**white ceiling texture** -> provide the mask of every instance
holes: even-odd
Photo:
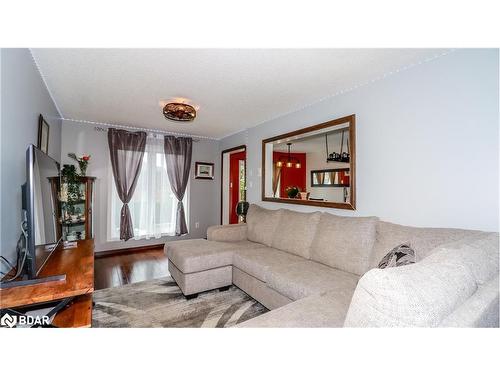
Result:
[[[32,49],[32,53],[63,118],[68,119],[183,133],[220,139],[226,136],[312,104],[327,97],[366,83],[390,73],[441,55],[449,51],[434,49]],[[194,122],[182,123],[169,121],[164,118],[160,102],[181,100],[198,107],[198,115]]]

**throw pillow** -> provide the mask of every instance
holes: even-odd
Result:
[[[411,247],[409,243],[404,243],[399,245],[392,249],[389,253],[384,256],[378,265],[378,269],[382,269],[390,267],[396,267],[415,263],[416,261],[415,251]]]

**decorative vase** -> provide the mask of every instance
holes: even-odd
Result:
[[[242,216],[246,216],[247,212],[249,208],[249,203],[245,201],[240,201],[237,203],[236,210],[237,215]]]
[[[301,200],[308,200],[309,198],[310,193],[308,192],[300,192],[300,196]]]
[[[82,176],[86,176],[87,164],[87,162],[79,162],[80,174]]]
[[[239,221],[246,222],[246,215],[248,211],[249,207],[249,203],[245,201],[239,201],[236,206],[236,214],[238,215],[239,219]]]

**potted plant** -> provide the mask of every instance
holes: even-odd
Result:
[[[298,187],[296,186],[290,186],[286,188],[285,191],[288,197],[289,198],[291,199],[296,198],[300,191]]]
[[[77,157],[75,153],[68,153],[68,157],[78,162],[80,170],[80,174],[81,176],[85,176],[89,161],[91,156],[85,154],[80,157]]]

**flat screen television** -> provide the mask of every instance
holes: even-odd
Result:
[[[59,228],[58,204],[57,199],[60,186],[60,164],[33,145],[29,145],[26,152],[26,183],[23,188],[23,207],[25,211],[27,228],[26,257],[24,268],[24,278],[35,279],[50,256],[57,247],[62,245],[62,232]]]

